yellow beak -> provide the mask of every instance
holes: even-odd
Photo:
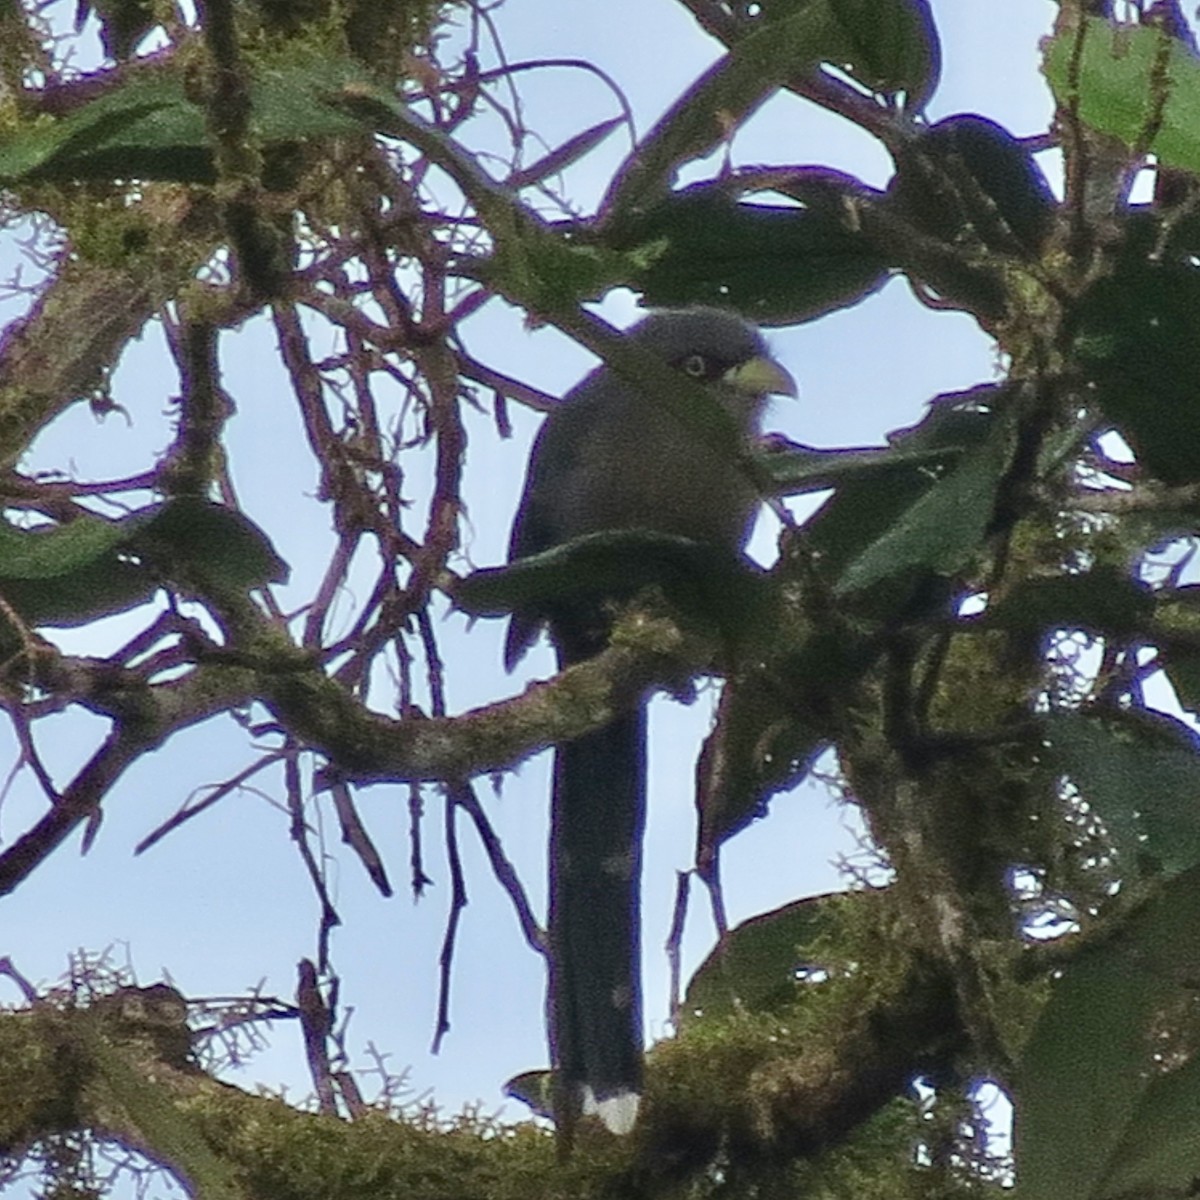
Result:
[[[759,355],[731,369],[724,374],[723,381],[749,394],[760,395],[780,394],[796,398],[798,394],[798,387],[792,375],[775,360],[764,355]]]

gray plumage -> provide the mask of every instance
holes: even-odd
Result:
[[[742,546],[759,500],[750,482],[737,463],[737,446],[724,453],[696,436],[667,406],[647,398],[604,365],[587,376],[546,419],[533,445],[526,484],[510,540],[509,561],[544,551],[581,535],[605,530],[643,528],[729,547]],[[768,392],[750,392],[722,378],[747,362],[766,359],[767,350],[760,332],[733,313],[709,308],[657,311],[631,328],[626,336],[692,377],[710,384],[745,438],[757,431]],[[505,661],[509,670],[522,655],[547,614],[514,615],[507,639]]]
[[[579,1111],[595,1110],[618,1133],[631,1126],[641,1085],[640,872],[645,806],[645,705],[640,705],[602,729],[559,747],[556,755],[550,855],[550,996],[548,1006],[552,1062],[556,1072],[556,1117],[567,1131]],[[587,376],[546,420],[533,446],[525,488],[510,540],[510,560],[538,553],[585,534],[635,528],[680,535],[735,551],[744,546],[759,498],[738,462],[738,446],[722,448],[708,442],[670,410],[603,365]],[[700,308],[653,313],[628,331],[627,336],[679,370],[712,388],[742,438],[754,436],[769,392],[795,392],[790,376],[769,358],[759,331],[732,313]],[[563,667],[599,652],[607,639],[607,595],[513,615],[506,645],[506,664],[511,667],[545,622]]]

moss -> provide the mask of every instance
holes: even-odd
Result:
[[[755,1138],[769,1142],[775,1135],[770,1114],[780,1101],[781,1090],[820,1096],[845,1082],[834,1077],[847,1069],[844,1051],[867,1036],[863,1023],[894,1006],[912,986],[911,939],[898,928],[899,914],[885,893],[857,893],[830,902],[828,930],[779,965],[780,978],[793,977],[792,1001],[780,1005],[777,992],[763,994],[766,1008],[756,1011],[735,1005],[724,1014],[689,1020],[678,1038],[658,1044],[650,1055],[649,1099],[655,1111],[688,1114],[688,1120],[709,1127],[745,1126],[749,1118],[757,1124]],[[821,982],[794,982],[794,958],[798,955],[821,969]]]
[[[89,1073],[81,1040],[73,1028],[71,1016],[47,1003],[0,1019],[0,1151],[8,1155],[44,1137],[77,1129],[80,1124],[78,1093]]]
[[[409,1195],[428,1200],[516,1200],[528,1197],[585,1197],[596,1194],[597,1161],[584,1154],[567,1166],[559,1166],[551,1135],[532,1125],[507,1125],[467,1116],[446,1124],[429,1115],[400,1120],[381,1112],[369,1112],[352,1123],[295,1111],[281,1101],[248,1097],[233,1089],[207,1090],[187,1106],[226,1158],[236,1164],[247,1186],[255,1193],[281,1200],[338,1200],[349,1195],[361,1200]]]

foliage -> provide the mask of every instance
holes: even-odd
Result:
[[[1025,142],[977,113],[924,122],[942,58],[928,0],[680,0],[725,51],[620,164],[593,215],[547,209],[548,179],[602,144],[621,121],[597,123],[501,178],[469,149],[470,120],[507,74],[439,60],[438,22],[481,13],[419,0],[205,0],[193,25],[165,3],[95,0],[106,60],[92,73],[71,73],[48,5],[3,5],[0,165],[7,219],[54,229],[43,288],[0,339],[0,697],[51,807],[0,851],[0,895],[19,887],[74,830],[90,838],[127,769],[186,728],[226,712],[272,744],[207,804],[259,770],[280,767],[295,840],[323,903],[317,964],[302,963],[296,1003],[262,1007],[301,1023],[321,1113],[234,1091],[201,1069],[195,1030],[164,1041],[117,1019],[131,986],[40,997],[0,1019],[0,1131],[10,1160],[39,1145],[63,1192],[87,1190],[74,1137],[90,1131],[161,1161],[204,1195],[941,1196],[1000,1194],[1010,1181],[981,1136],[976,1085],[992,1080],[1016,1105],[1015,1196],[1103,1200],[1191,1195],[1200,1176],[1197,979],[1200,761],[1200,623],[1186,567],[1200,532],[1200,399],[1194,362],[1200,309],[1200,62],[1177,0],[1127,5],[1061,0],[1044,60],[1065,182],[1057,199]],[[675,1037],[650,1051],[647,1112],[627,1143],[585,1137],[570,1164],[556,1162],[546,1133],[371,1109],[336,1060],[337,981],[327,947],[337,916],[306,830],[302,755],[319,763],[313,785],[379,890],[392,888],[354,798],[365,782],[438,782],[475,824],[535,950],[538,925],[468,780],[596,726],[651,687],[680,688],[701,671],[725,677],[717,722],[699,762],[697,874],[719,899],[720,849],[830,750],[890,874],[887,886],[797,902],[727,932],[688,990]],[[601,534],[502,570],[460,571],[464,406],[486,393],[543,408],[553,401],[470,356],[458,329],[494,296],[558,328],[655,391],[709,441],[724,430],[685,380],[625,342],[581,305],[621,284],[660,304],[725,303],[768,325],[814,320],[865,299],[898,273],[931,305],[972,316],[1004,356],[1005,380],[933,399],[924,418],[871,451],[773,444],[737,455],[766,496],[831,491],[812,519],[784,529],[775,566],[756,573],[677,539]],[[256,313],[273,321],[337,540],[311,604],[288,616],[271,590],[288,572],[268,533],[240,510],[226,464],[220,339]],[[446,714],[433,614],[447,602],[479,615],[618,579],[645,585],[606,652],[539,689],[469,714]],[[126,346],[153,320],[164,327],[180,376],[172,445],[158,463],[127,480],[49,479],[21,468],[30,443],[72,404],[112,410],[107,381]],[[678,186],[679,172],[709,156],[779,88],[839,114],[878,140],[896,166],[884,191],[830,169],[781,161]],[[73,706],[105,718],[108,731],[67,786],[55,790],[35,751],[40,721]],[[137,635],[105,657],[64,652],[53,631],[120,613],[140,623]],[[348,635],[331,633],[334,597],[364,561],[372,580]],[[422,529],[411,528],[409,463],[426,454],[433,485]],[[327,359],[314,348],[314,324],[337,329],[346,353]],[[1151,704],[1150,678],[1172,685],[1181,710]],[[1153,200],[1131,203],[1134,176],[1153,174]],[[401,681],[397,701],[372,686],[385,667]],[[199,803],[146,839],[178,832]]]

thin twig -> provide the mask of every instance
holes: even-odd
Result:
[[[532,386],[485,365],[459,350],[456,354],[457,369],[460,375],[493,390],[497,394],[516,401],[538,412],[547,413],[561,406],[561,400]]]
[[[320,904],[320,915],[318,929],[318,966],[322,974],[329,971],[329,941],[333,929],[341,924],[341,919],[331,899],[323,872],[309,843],[308,825],[304,815],[303,795],[299,767],[299,750],[295,743],[289,741],[284,757],[285,767],[285,794],[288,810],[291,817],[290,833],[303,862]]]
[[[669,1009],[672,1023],[678,1028],[680,1010],[682,1003],[682,941],[685,928],[691,871],[677,871],[675,898],[671,925],[665,946],[670,972],[669,995]]]
[[[500,840],[484,811],[474,788],[469,782],[455,787],[455,801],[470,816],[475,825],[494,875],[512,902],[520,927],[528,945],[540,954],[547,955],[548,949],[545,934],[535,918],[526,892],[512,863],[505,854]]]
[[[187,803],[172,816],[149,833],[136,844],[133,854],[140,855],[166,836],[213,806],[233,792],[242,788],[248,780],[256,774],[286,757],[286,751],[275,751],[266,754],[234,776],[211,789],[204,799],[195,804]]]
[[[332,1016],[321,994],[316,967],[309,959],[302,959],[298,965],[297,1006],[299,1012],[306,1057],[318,1100],[318,1112],[333,1116],[337,1115],[336,1095],[329,1057],[327,1042],[332,1027]]]
[[[343,782],[336,782],[331,786],[330,791],[342,831],[342,841],[354,851],[381,895],[388,899],[393,893],[382,859],[370,837],[356,809],[350,787]]]
[[[414,782],[409,785],[409,796],[407,808],[409,821],[410,867],[410,886],[415,898],[420,898],[424,893],[425,888],[431,885],[433,881],[426,873],[423,866],[422,823],[424,808],[422,788],[419,783]]]
[[[459,806],[453,787],[446,789],[444,808],[447,860],[451,884],[451,899],[439,962],[439,981],[436,1025],[431,1049],[436,1055],[444,1037],[450,1030],[449,1008],[453,956],[462,913],[468,903],[468,899],[456,827],[456,813]]]

